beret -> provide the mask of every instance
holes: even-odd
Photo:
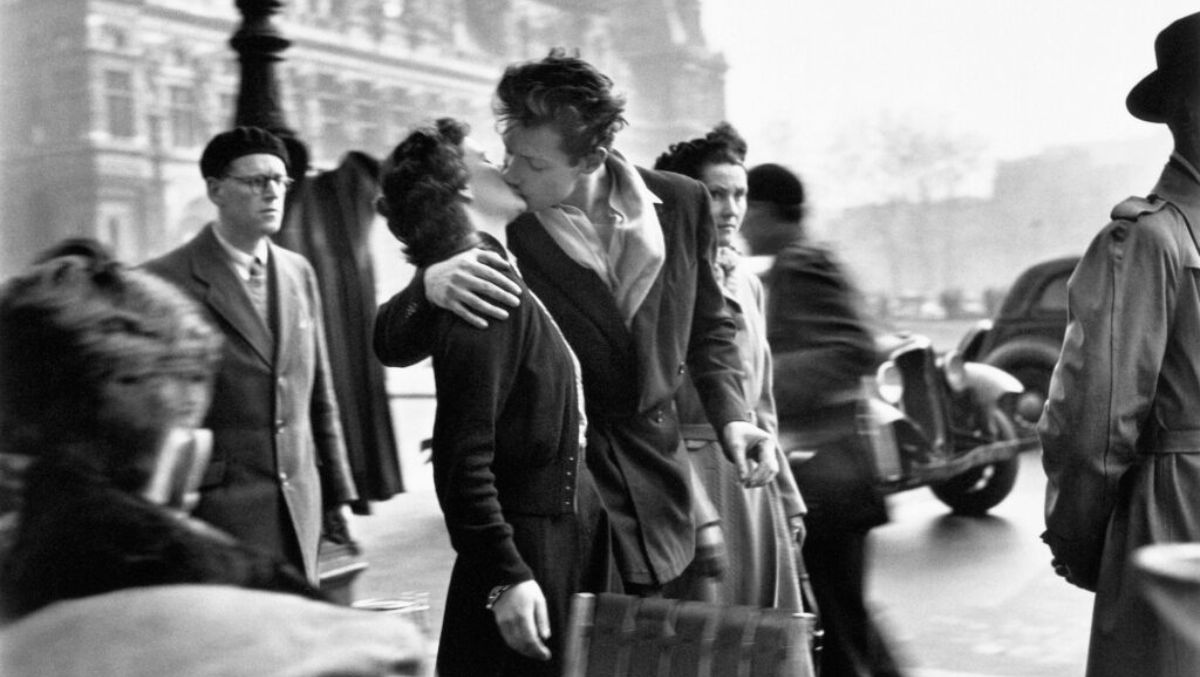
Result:
[[[216,135],[206,146],[199,161],[202,177],[220,177],[231,162],[240,157],[253,154],[270,154],[279,157],[289,169],[290,159],[285,143],[277,136],[260,127],[242,126]]]
[[[770,202],[782,205],[799,205],[805,203],[805,191],[799,178],[793,172],[782,166],[771,162],[753,167],[747,175],[748,189],[747,200]]]

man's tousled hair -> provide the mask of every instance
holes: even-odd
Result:
[[[510,65],[499,82],[493,107],[501,133],[516,125],[529,128],[550,124],[562,135],[562,149],[574,163],[599,148],[611,149],[615,136],[628,122],[623,116],[625,101],[623,97],[614,93],[612,80],[589,63],[576,56],[568,56],[563,48],[555,48],[542,60]]]

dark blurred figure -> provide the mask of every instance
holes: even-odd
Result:
[[[6,620],[18,619],[51,603],[130,587],[174,583],[221,583],[322,597],[297,571],[185,515],[195,497],[190,493],[208,458],[205,435],[192,432],[207,411],[222,341],[196,304],[174,286],[148,272],[129,269],[111,260],[101,247],[76,240],[45,256],[44,261],[4,284],[0,296],[0,456],[24,459],[23,483],[7,478],[17,493],[9,516],[11,543],[0,562],[0,611]]]
[[[1132,197],[1113,207],[1110,223],[1097,234],[1075,269],[1068,286],[1068,324],[1039,429],[1047,478],[1045,542],[1050,546],[1056,571],[1074,585],[1096,592],[1087,668],[1088,677],[1128,675],[1182,676],[1200,674],[1200,653],[1195,646],[1198,613],[1191,613],[1190,642],[1172,632],[1139,594],[1131,554],[1143,545],[1200,540],[1200,304],[1200,253],[1197,249],[1200,208],[1200,13],[1181,18],[1162,31],[1154,42],[1158,67],[1131,90],[1126,101],[1129,112],[1140,120],[1168,125],[1175,148],[1148,198]]]
[[[204,423],[214,434],[213,458],[203,480],[196,515],[242,540],[287,560],[315,583],[318,579],[318,547],[327,512],[340,516],[340,506],[357,498],[344,443],[323,326],[322,303],[314,271],[306,259],[269,241],[282,225],[284,195],[290,183],[288,152],[280,139],[257,127],[241,127],[214,136],[203,152],[199,164],[209,198],[217,207],[217,218],[188,243],[146,264],[147,268],[177,284],[203,305],[226,339],[211,406]]]
[[[825,633],[821,654],[821,677],[899,675],[899,669],[866,604],[864,588],[868,556],[867,537],[870,529],[888,521],[886,507],[869,464],[869,451],[856,429],[855,416],[862,390],[861,379],[873,373],[877,358],[874,337],[861,314],[861,298],[830,251],[810,241],[804,227],[806,205],[803,184],[793,172],[775,163],[751,168],[748,177],[748,206],[742,232],[751,254],[776,256],[766,279],[768,340],[773,353],[775,393],[780,430],[818,428],[834,432],[821,442],[810,460],[793,465],[793,473],[808,507],[803,555],[814,588]]]
[[[723,532],[726,550],[736,554],[716,581],[703,568],[706,562],[698,548],[697,560],[670,587],[673,596],[719,603],[802,610],[797,564],[798,536],[803,524],[804,504],[783,454],[779,451],[779,473],[762,488],[742,486],[735,469],[724,457],[716,431],[709,425],[695,387],[687,383],[676,397],[683,435],[700,482],[698,497],[708,496],[713,501],[719,522],[698,524],[698,544],[705,544],[704,528],[718,528]],[[676,172],[698,180],[707,187],[718,234],[714,272],[739,329],[735,338],[744,368],[743,385],[756,424],[775,437],[777,430],[771,356],[766,336],[765,297],[760,279],[748,268],[734,242],[745,215],[747,196],[746,142],[731,125],[723,122],[705,136],[674,144],[656,160],[655,169]]]
[[[432,360],[438,402],[431,447],[435,486],[456,557],[450,580],[437,660],[439,674],[445,677],[497,675],[557,677],[562,671],[562,648],[571,596],[575,593],[607,591],[609,541],[603,508],[584,458],[586,428],[578,363],[556,323],[515,273],[508,273],[527,299],[508,319],[478,330],[447,310],[438,309],[431,318]],[[384,166],[379,209],[413,265],[422,268],[470,248],[484,248],[507,258],[507,250],[486,231],[499,228],[524,210],[525,205],[456,120],[441,119],[436,126],[416,129],[394,149]],[[382,305],[376,322],[384,336],[390,322],[406,316],[402,294]]]

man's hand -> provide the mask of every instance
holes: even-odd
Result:
[[[798,548],[803,548],[804,543],[807,533],[805,521],[803,515],[792,515],[787,518],[791,535]]]
[[[482,329],[488,326],[484,316],[501,321],[508,317],[508,311],[503,306],[515,307],[519,305],[520,287],[504,275],[502,271],[511,270],[513,266],[499,254],[483,249],[473,248],[428,267],[424,274],[426,297],[433,305],[449,310],[473,326]]]
[[[1046,530],[1040,538],[1050,547],[1052,556],[1051,565],[1057,575],[1063,578],[1069,583],[1090,592],[1097,592],[1101,553],[1101,546],[1097,545],[1085,546],[1081,543],[1063,539]]]
[[[779,470],[775,441],[769,433],[746,421],[731,421],[724,426],[722,433],[722,444],[726,454],[737,467],[742,484],[747,488],[760,487],[772,481]]]
[[[525,656],[539,660],[550,660],[551,654],[544,641],[550,637],[550,626],[546,601],[540,587],[533,579],[515,585],[502,593],[492,608],[501,636],[509,647]]]

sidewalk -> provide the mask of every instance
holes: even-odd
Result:
[[[411,595],[426,595],[429,607],[424,620],[430,641],[430,654],[434,654],[444,611],[445,594],[454,557],[433,486],[431,466],[424,462],[419,443],[431,435],[434,407],[433,398],[419,394],[393,398],[393,415],[399,444],[402,470],[406,491],[386,501],[371,504],[373,513],[365,516],[350,515],[350,532],[362,548],[362,557],[368,566],[353,584],[354,600],[377,598],[407,598]]]

